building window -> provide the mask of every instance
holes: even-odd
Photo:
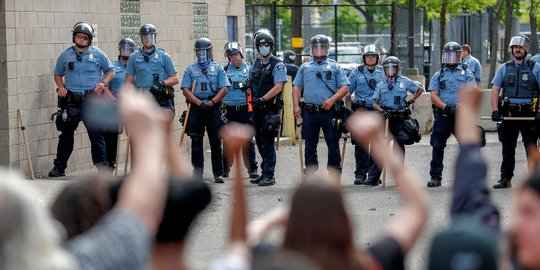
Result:
[[[140,9],[140,2],[131,0],[120,0],[121,22],[121,34],[122,38],[129,38],[133,39],[136,44],[140,46],[139,30],[141,26]]]
[[[238,41],[238,20],[237,16],[227,16],[227,31],[228,41]]]
[[[192,7],[193,21],[193,36],[194,40],[195,40],[202,37],[208,37],[208,5],[205,3],[193,3]]]

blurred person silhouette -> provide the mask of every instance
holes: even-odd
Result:
[[[258,243],[265,234],[275,225],[284,225],[286,230],[281,249],[300,253],[311,259],[323,269],[404,269],[404,263],[405,255],[410,251],[420,234],[427,220],[429,204],[425,191],[417,184],[416,177],[401,162],[403,153],[398,151],[394,155],[387,151],[388,142],[384,138],[382,119],[377,113],[369,112],[356,112],[347,123],[352,136],[356,141],[366,145],[371,142],[372,155],[375,161],[381,164],[384,159],[389,169],[396,179],[398,193],[404,202],[404,211],[389,224],[388,233],[366,250],[357,249],[353,244],[353,229],[344,204],[342,192],[337,185],[326,180],[320,180],[312,179],[301,185],[294,194],[289,209],[287,207],[279,208],[269,213],[258,222],[250,224],[249,239],[250,243]]]

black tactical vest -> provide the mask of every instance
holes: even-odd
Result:
[[[262,59],[257,59],[254,64],[252,70],[252,86],[254,98],[258,98],[262,97],[274,87],[274,77],[272,73],[275,66],[280,62],[282,62],[280,59],[272,55],[269,60],[267,64],[262,64]]]
[[[538,84],[537,79],[532,72],[535,62],[530,60],[527,61],[527,62],[517,67],[512,60],[505,63],[506,67],[506,72],[503,81],[503,98],[525,98],[532,99],[538,97]]]

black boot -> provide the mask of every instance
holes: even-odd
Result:
[[[511,188],[511,178],[509,178],[501,177],[501,179],[496,183],[498,184],[493,185],[493,189]]]
[[[430,181],[427,183],[427,187],[436,187],[441,186],[441,183],[442,179],[438,178],[432,177]]]
[[[53,166],[55,167],[49,172],[49,177],[60,177],[65,176],[65,169],[61,168],[57,166]]]
[[[355,185],[359,185],[363,184],[363,183],[366,179],[366,175],[359,175],[355,177],[354,183]]]

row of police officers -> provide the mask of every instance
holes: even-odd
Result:
[[[226,43],[224,50],[228,63],[224,67],[213,61],[213,44],[208,38],[196,39],[194,46],[196,61],[185,70],[180,87],[190,106],[190,113],[185,128],[191,139],[191,158],[194,176],[202,178],[204,165],[203,137],[206,130],[210,142],[213,178],[216,183],[224,183],[223,177],[228,177],[233,161],[224,158],[218,130],[229,121],[253,125],[256,131],[255,139],[243,151],[244,164],[248,171],[251,183],[266,186],[275,185],[276,150],[274,144],[281,123],[280,112],[284,106],[281,92],[287,80],[287,71],[293,78],[293,110],[296,120],[302,123],[302,136],[305,140],[305,174],[314,174],[318,169],[317,147],[321,129],[328,149],[327,168],[340,174],[342,169],[339,143],[349,110],[342,101],[344,95],[353,94],[352,110],[377,111],[387,119],[388,129],[401,149],[419,140],[418,124],[411,116],[410,106],[424,92],[423,85],[400,74],[400,60],[393,56],[385,57],[379,67],[380,55],[375,44],[363,47],[363,63],[347,76],[336,61],[328,57],[330,41],[325,35],[315,35],[310,42],[311,59],[298,68],[291,63],[295,55],[283,55],[288,65],[272,54],[275,48],[275,39],[269,30],[261,29],[254,34],[254,43],[259,54],[252,67],[245,62],[241,45],[237,42]],[[58,58],[54,73],[59,98],[56,125],[61,132],[54,167],[48,175],[52,177],[63,176],[74,145],[74,132],[81,120],[85,124],[91,144],[92,161],[98,169],[115,169],[119,122],[97,118],[113,106],[122,86],[129,85],[152,94],[158,104],[171,112],[171,121],[174,116],[174,85],[179,83],[176,69],[169,55],[157,46],[157,29],[151,24],[144,24],[139,31],[142,47],[136,51],[134,41],[126,37],[119,42],[118,61],[111,62],[102,50],[91,46],[94,33],[92,26],[84,21],[73,26],[72,46],[65,50]],[[501,167],[501,178],[493,188],[510,188],[514,167],[517,136],[521,132],[525,145],[536,144],[538,137],[534,123],[529,121],[512,121],[512,117],[535,116],[538,110],[538,78],[540,67],[534,60],[526,58],[530,43],[525,36],[512,37],[509,48],[515,58],[500,67],[492,83],[492,120],[498,122],[499,138],[503,146],[503,161]],[[443,47],[441,69],[434,74],[429,87],[435,121],[430,142],[432,149],[428,187],[441,186],[444,152],[447,140],[455,131],[455,114],[458,107],[458,92],[462,86],[475,86],[480,77],[462,58],[462,51],[470,52],[470,47],[463,47],[453,41]],[[354,184],[377,186],[380,182],[381,169],[370,159],[369,150],[354,142],[356,165]],[[262,158],[260,169],[255,157],[255,145]]]

